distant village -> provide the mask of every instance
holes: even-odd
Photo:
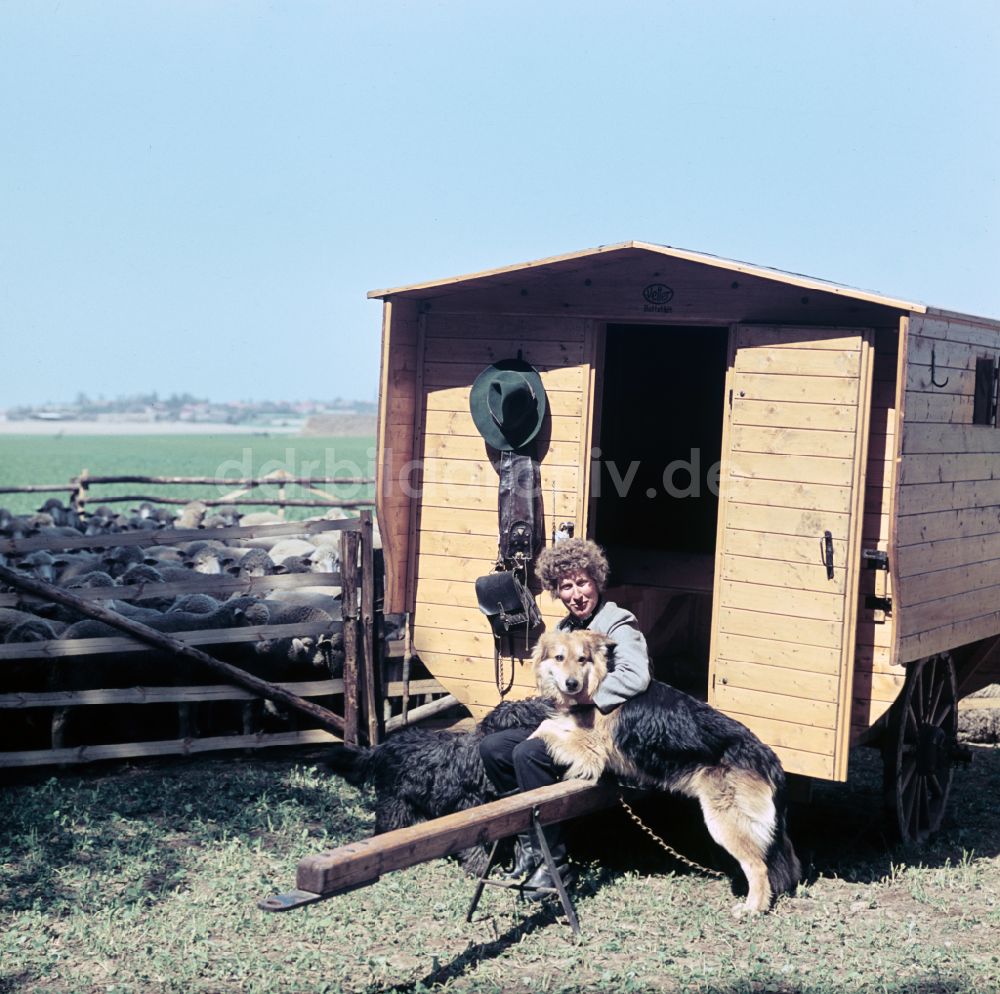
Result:
[[[0,418],[8,421],[124,423],[177,423],[242,425],[252,428],[270,428],[302,426],[311,420],[348,416],[373,418],[377,409],[377,403],[336,398],[332,400],[215,402],[186,393],[161,397],[156,393],[135,395],[108,400],[102,397],[93,399],[82,393],[72,402],[17,406],[0,411]]]

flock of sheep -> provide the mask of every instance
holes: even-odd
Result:
[[[72,551],[33,551],[22,554],[0,554],[0,563],[11,569],[70,591],[86,588],[105,588],[112,596],[101,602],[115,612],[166,633],[271,625],[302,625],[320,633],[235,643],[209,651],[271,682],[320,679],[341,674],[344,659],[340,590],[317,576],[317,584],[272,590],[261,596],[190,593],[158,596],[157,587],[201,576],[259,577],[290,573],[330,573],[339,570],[340,531],[317,532],[307,539],[275,537],[223,541],[210,534],[217,528],[278,522],[278,516],[265,511],[241,516],[232,507],[212,512],[202,502],[192,501],[176,514],[145,503],[123,515],[103,505],[83,516],[53,497],[33,515],[16,515],[0,507],[0,537],[13,539],[100,536],[146,529],[158,533],[149,545],[126,544]],[[149,651],[123,668],[121,653],[108,657],[86,655],[61,657],[46,667],[34,660],[8,670],[8,689],[30,691],[63,688],[195,682],[187,664]],[[19,596],[15,606],[0,606],[0,641],[8,644],[118,636],[123,633],[76,610],[29,596]],[[196,529],[206,532],[198,541],[170,542],[171,531]],[[141,585],[142,597],[122,599],[113,595]]]

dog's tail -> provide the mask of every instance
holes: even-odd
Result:
[[[325,765],[334,773],[342,777],[353,786],[360,787],[367,783],[373,774],[373,761],[375,750],[342,743],[336,743],[330,747],[325,759]]]
[[[781,779],[775,790],[774,796],[775,814],[774,833],[765,858],[772,897],[772,901],[781,895],[794,893],[801,878],[801,865],[787,831],[787,793],[783,772]]]

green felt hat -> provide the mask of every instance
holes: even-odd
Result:
[[[546,396],[539,373],[522,358],[501,360],[487,367],[477,377],[470,392],[470,409],[475,425],[488,445],[502,451],[520,450],[536,438],[543,422],[546,408]]]

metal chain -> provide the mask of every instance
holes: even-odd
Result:
[[[501,647],[501,638],[495,635],[494,637],[495,645],[495,679],[497,688],[502,701],[508,691],[505,687],[504,668]]]
[[[498,635],[494,631],[495,681],[499,695],[502,701],[513,686],[514,673],[512,671],[511,686],[506,686],[502,648],[503,636]],[[506,572],[509,568],[502,554],[498,543],[497,557],[493,572]],[[526,567],[522,558],[519,565],[525,572],[525,582],[526,578]],[[528,636],[527,623],[526,618],[526,645]],[[513,667],[513,646],[511,652]],[[512,569],[518,569],[517,564]]]
[[[725,874],[719,871],[708,868],[690,859],[677,851],[667,843],[645,824],[625,800],[623,795],[619,797],[621,804],[635,824],[669,854],[686,866],[701,872],[707,875],[719,878],[725,878]]]

